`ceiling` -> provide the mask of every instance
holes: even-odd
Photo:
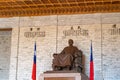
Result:
[[[57,15],[68,14],[77,14],[96,13],[113,12],[120,12],[120,0],[0,0],[0,17],[5,17],[22,16],[39,16],[48,15],[52,15],[59,14]]]

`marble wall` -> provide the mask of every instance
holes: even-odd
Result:
[[[9,70],[10,60],[11,46],[11,31],[0,31],[0,80],[8,80],[9,78]]]
[[[48,70],[52,70],[51,66],[53,57],[52,54],[55,53],[60,53],[64,47],[68,45],[67,41],[71,38],[72,39],[74,40],[74,45],[76,46],[83,51],[84,59],[84,72],[88,77],[89,75],[89,69],[90,51],[90,47],[91,39],[93,44],[93,49],[95,73],[95,80],[118,80],[120,79],[119,74],[120,69],[119,60],[120,55],[119,52],[119,46],[120,40],[119,42],[120,30],[120,13],[98,13],[94,14],[86,14],[66,15],[62,15],[42,16],[25,17],[21,17],[5,18],[7,19],[1,18],[0,21],[2,23],[2,27],[7,27],[4,22],[11,23],[15,23],[8,26],[13,28],[12,33],[11,52],[10,61],[10,65],[9,80],[31,80],[32,66],[33,62],[34,44],[36,40],[37,46],[37,77],[42,73]],[[29,35],[25,34],[29,32],[35,35]],[[42,34],[38,35],[36,32],[40,33],[44,32],[44,34]],[[32,32],[31,30],[32,27]]]

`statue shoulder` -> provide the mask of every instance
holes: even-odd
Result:
[[[64,50],[70,47],[68,46],[63,48],[65,49]]]
[[[78,50],[79,50],[78,47],[74,46],[75,49]]]
[[[76,48],[77,48],[77,46],[73,46]]]

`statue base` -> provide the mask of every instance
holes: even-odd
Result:
[[[39,80],[89,80],[87,76],[81,73],[80,73],[73,71],[48,71],[44,73],[39,76]]]

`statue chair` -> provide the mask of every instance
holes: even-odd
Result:
[[[60,61],[63,61],[62,63],[64,63],[64,61],[65,60],[60,60],[59,57],[60,54],[55,54],[57,53],[53,54],[53,59],[54,57],[52,64],[53,71],[61,71],[65,70],[69,71],[74,70],[72,71],[82,72],[83,67],[82,62],[82,52],[83,51],[79,50],[76,52],[72,55],[71,55],[70,59],[70,63],[72,63],[68,66],[69,65],[65,65],[65,64],[61,66],[60,63],[61,65]]]

